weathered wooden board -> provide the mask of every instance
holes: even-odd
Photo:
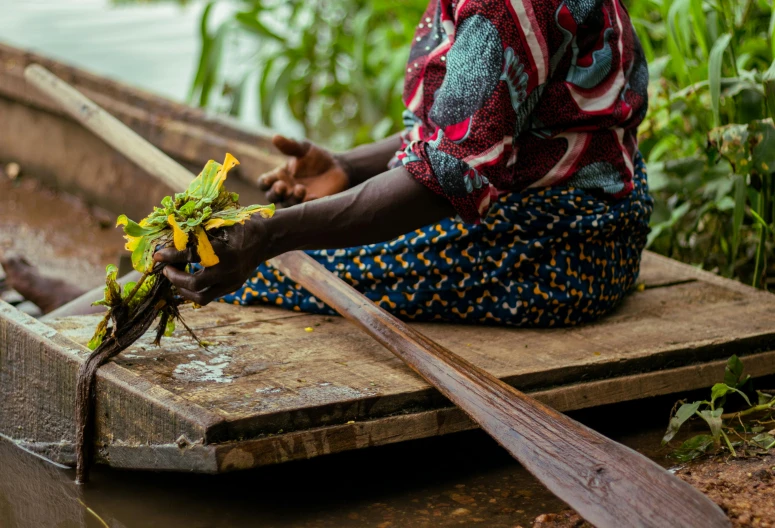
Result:
[[[150,334],[101,370],[98,379],[98,432],[101,460],[115,466],[211,472],[227,471],[469,429],[475,426],[384,348],[340,318],[290,312],[271,307],[242,308],[225,305],[214,305],[198,310],[185,310],[186,321],[213,346],[203,350],[179,330],[159,348],[152,347]],[[733,353],[743,356],[748,371],[755,376],[775,373],[775,297],[649,253],[645,255],[641,279],[648,287],[629,296],[617,311],[596,324],[553,330],[525,330],[475,326],[418,324],[421,331],[458,354],[563,411],[709,386],[722,376],[725,359]],[[6,305],[0,313],[0,432],[59,461],[68,462],[72,447],[72,400],[75,369],[87,354],[84,344],[98,320],[94,317],[63,318],[46,325],[20,314]]]
[[[234,174],[241,177],[231,181],[230,187],[241,194],[246,202],[261,203],[265,197],[250,183],[260,174],[276,166],[281,159],[270,143],[271,133],[265,130],[246,130],[232,119],[209,115],[198,109],[179,104],[31,53],[0,44],[0,113],[3,125],[0,129],[0,163],[17,162],[22,168],[51,186],[83,198],[91,204],[137,217],[145,217],[150,203],[158,203],[169,190],[68,117],[55,104],[24,81],[24,68],[32,62],[41,64],[78,89],[154,144],[196,173],[211,159],[221,160],[228,150],[242,162]]]

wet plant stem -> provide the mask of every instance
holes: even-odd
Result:
[[[775,399],[767,403],[755,406],[740,412],[734,413],[730,413],[721,415],[721,419],[725,420],[732,419],[737,417],[741,417],[760,412],[773,409],[775,405]]]
[[[147,278],[151,273],[156,273],[161,271],[161,267],[152,271],[153,272],[145,272],[137,282],[133,289],[126,298],[125,301],[127,304],[132,300],[143,284]]]

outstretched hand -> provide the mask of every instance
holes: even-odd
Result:
[[[350,179],[346,169],[332,153],[307,141],[300,142],[280,135],[274,135],[272,142],[279,150],[290,158],[285,164],[259,177],[258,182],[260,189],[266,191],[267,199],[271,202],[289,206],[342,192],[350,187]]]
[[[210,241],[214,251],[221,261],[214,266],[201,269],[192,274],[183,270],[186,264],[199,261],[197,253],[190,248],[180,252],[173,247],[161,249],[154,254],[154,261],[166,263],[163,273],[177,288],[181,296],[200,305],[205,305],[217,298],[238,290],[253,273],[258,265],[273,256],[271,248],[271,239],[267,237],[263,218],[252,218],[243,225],[239,224],[218,230],[218,234]]]

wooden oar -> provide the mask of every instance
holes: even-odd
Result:
[[[645,527],[663,528],[667,526],[709,528],[731,526],[723,511],[704,495],[642,455],[613,441],[522,393],[431,340],[376,305],[303,252],[292,252],[272,259],[271,264],[379,341],[465,412],[548,488],[592,524],[602,528]],[[66,83],[38,65],[30,65],[25,72],[27,80],[55,100],[77,120],[119,151],[175,190],[185,188],[193,175]]]

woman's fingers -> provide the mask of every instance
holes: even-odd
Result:
[[[188,248],[182,251],[178,251],[173,247],[166,247],[155,252],[153,257],[155,262],[162,262],[173,265],[182,264],[186,264],[190,262],[199,262],[199,255],[194,251],[191,250],[194,248]]]
[[[278,168],[273,170],[258,177],[258,185],[260,190],[265,191],[269,190],[275,182],[276,182],[280,179],[282,168]]]
[[[203,306],[209,304],[215,297],[211,296],[208,292],[200,292],[192,291],[182,287],[178,287],[178,293],[184,298],[194,302],[199,305]]]
[[[306,155],[312,145],[308,141],[299,142],[281,135],[275,135],[272,140],[273,145],[284,154],[288,156],[298,157],[302,157]]]
[[[286,205],[295,205],[301,203],[304,199],[307,193],[307,189],[305,185],[300,184],[296,184],[293,188],[288,198]]]
[[[287,200],[290,193],[290,186],[286,182],[282,181],[276,181],[272,186],[270,190],[266,192],[266,196],[269,201],[275,203],[283,203]]]
[[[192,292],[201,292],[211,286],[212,278],[207,276],[206,270],[201,270],[194,274],[188,273],[172,266],[168,266],[164,268],[163,273],[170,281],[176,287],[188,290]]]

